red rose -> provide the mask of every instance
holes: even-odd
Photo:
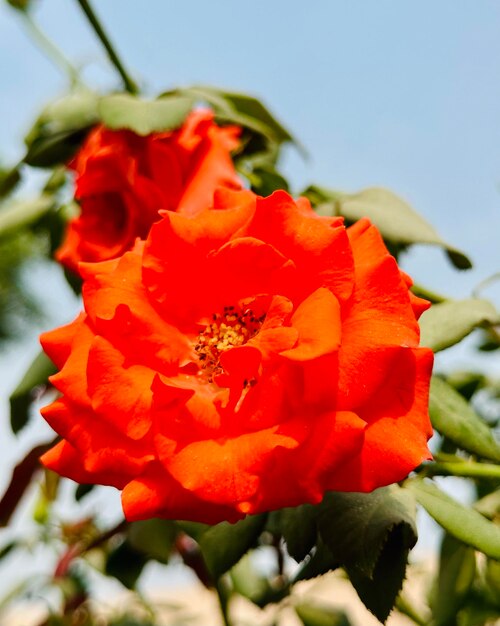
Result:
[[[303,198],[296,202],[283,191],[263,199],[246,192],[219,191],[216,195],[215,208],[190,216],[169,212],[153,226],[147,240],[114,261],[82,266],[85,311],[74,323],[43,335],[43,347],[61,370],[51,381],[63,396],[44,409],[44,417],[64,439],[43,457],[44,465],[77,481],[113,485],[121,490],[124,513],[129,520],[158,517],[214,522],[307,502],[318,503],[326,490],[368,491],[402,479],[428,456],[427,441],[432,432],[427,409],[432,352],[419,346],[418,316],[429,304],[408,292],[409,281],[387,251],[376,228],[364,219],[346,230],[341,218],[318,217]]]
[[[240,189],[241,185],[229,153],[237,147],[240,129],[234,126],[221,128],[214,123],[211,111],[199,110],[190,114],[182,127],[175,131],[139,136],[130,131],[113,131],[100,126],[93,130],[71,164],[76,173],[76,197],[81,207],[81,214],[70,221],[64,241],[56,253],[56,258],[65,266],[76,272],[80,261],[96,262],[115,258],[132,248],[137,237],[145,238],[152,224],[159,219],[158,211],[162,209],[177,211],[190,215],[210,205],[216,187],[221,186]]]

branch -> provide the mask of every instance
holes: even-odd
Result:
[[[111,43],[99,20],[93,10],[88,0],[77,0],[82,10],[86,16],[94,31],[104,47],[108,55],[111,62],[117,70],[123,81],[126,90],[132,94],[137,94],[139,90],[136,84],[129,75],[122,63],[114,47]]]

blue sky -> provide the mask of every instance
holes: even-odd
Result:
[[[204,82],[259,94],[307,148],[312,158],[306,162],[290,150],[284,163],[296,191],[311,181],[351,191],[374,184],[386,186],[401,194],[436,226],[442,235],[471,254],[477,269],[466,274],[456,275],[439,251],[425,248],[415,250],[404,263],[419,281],[456,296],[467,295],[473,285],[500,266],[497,235],[500,230],[500,37],[500,6],[497,2],[457,3],[450,0],[416,2],[328,0],[310,2],[257,0],[250,5],[232,0],[177,2],[170,0],[101,0],[98,10],[131,71],[150,94],[178,84]],[[0,7],[0,79],[3,86],[0,104],[0,158],[7,160],[22,154],[21,140],[39,106],[65,89],[65,78],[29,43],[15,14],[3,3]],[[36,0],[36,18],[47,33],[78,64],[85,66],[84,75],[91,84],[110,89],[120,85],[74,1]]]
[[[452,269],[439,249],[415,248],[402,262],[418,282],[455,297],[465,297],[479,281],[500,269],[500,4],[495,0],[477,2],[368,0],[255,0],[250,4],[231,0],[174,2],[169,0],[102,0],[93,2],[130,71],[150,95],[178,84],[210,83],[252,93],[261,97],[306,147],[312,157],[305,163],[295,151],[289,149],[283,163],[296,191],[312,182],[351,192],[372,185],[386,186],[403,196],[434,225],[446,239],[469,254],[476,265],[473,271],[461,274]],[[40,107],[66,89],[66,79],[28,40],[16,13],[3,2],[0,6],[0,160],[9,162],[22,156],[22,138]],[[75,3],[67,0],[36,0],[35,17],[44,30],[76,64],[84,66],[84,76],[90,85],[105,89],[117,88],[119,82]],[[13,350],[0,358],[2,396],[13,385],[36,349],[35,333],[12,360]],[[56,273],[43,276],[41,289],[49,299],[55,324],[66,321],[76,308],[73,300],[65,295]],[[29,437],[7,450],[1,467],[10,467],[20,448],[29,444]],[[0,426],[0,441],[11,442],[3,417]],[[485,292],[500,303],[500,287]],[[459,351],[458,360],[467,358]]]

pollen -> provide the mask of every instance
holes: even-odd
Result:
[[[194,348],[199,360],[199,375],[205,376],[209,382],[213,382],[213,377],[224,371],[219,362],[221,353],[235,347],[241,346],[247,343],[252,337],[256,335],[265,318],[265,314],[257,317],[251,308],[242,309],[232,306],[225,306],[222,314],[215,313],[211,316],[211,320],[199,334],[196,340]]]

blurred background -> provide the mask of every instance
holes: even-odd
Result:
[[[275,115],[299,140],[309,155],[305,158],[292,147],[287,147],[282,168],[297,193],[311,182],[348,192],[374,185],[386,187],[402,196],[435,227],[444,238],[472,258],[474,269],[457,274],[439,248],[416,246],[402,256],[402,266],[420,284],[451,297],[468,297],[479,283],[500,270],[500,36],[500,5],[493,0],[465,4],[449,0],[419,2],[324,0],[306,3],[295,0],[256,0],[250,4],[231,0],[174,2],[170,0],[101,0],[95,7],[127,66],[147,94],[153,95],[178,85],[209,84],[252,93],[263,100]],[[67,79],[33,43],[20,16],[4,2],[0,6],[0,164],[15,163],[24,156],[23,138],[43,105],[68,89]],[[7,414],[9,394],[38,349],[38,332],[70,320],[79,308],[78,300],[68,289],[57,266],[31,264],[22,278],[31,288],[43,314],[25,328],[19,340],[0,343],[0,493],[4,489],[15,461],[49,431],[40,419],[16,439],[9,430]],[[120,84],[76,3],[65,0],[38,0],[33,14],[40,27],[78,68],[89,85],[106,92]],[[119,497],[111,490],[98,489],[84,504],[109,524],[120,518]],[[462,367],[474,361],[474,333],[468,340],[438,356],[437,368]],[[11,585],[19,568],[31,568],[35,573],[48,556],[35,550],[31,561],[5,562],[0,568],[0,589]],[[424,556],[435,546],[435,532],[425,519],[417,551]],[[29,498],[16,516],[14,527],[4,532],[16,533],[16,525],[29,524]],[[483,354],[479,366],[500,374],[500,363]],[[484,295],[500,305],[500,287],[498,282],[484,290]],[[24,182],[26,193],[37,181],[34,173]],[[188,574],[173,570],[172,584]],[[144,586],[158,574],[147,571]],[[63,511],[71,517],[69,503]]]

